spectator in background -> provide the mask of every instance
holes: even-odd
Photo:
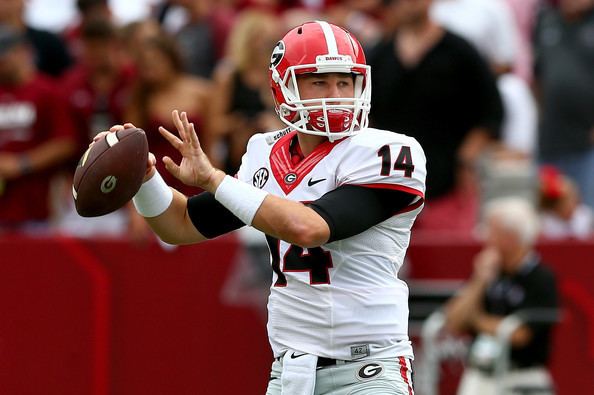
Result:
[[[221,59],[224,55],[226,40],[233,26],[236,17],[244,8],[240,0],[219,0],[215,1],[209,0],[208,3],[201,3],[207,6],[208,12],[208,19],[210,26],[210,32],[212,33],[215,56],[217,60]],[[189,1],[181,0],[165,0],[155,7],[153,14],[155,19],[163,28],[167,32],[173,35],[177,34],[190,20],[190,13],[186,5]]]
[[[0,23],[11,27],[25,34],[32,48],[35,62],[38,70],[54,77],[61,75],[72,64],[72,60],[65,45],[59,36],[47,31],[36,29],[26,25],[23,18],[24,12],[24,0],[2,0],[0,3]]]
[[[108,129],[110,125],[123,123],[123,112],[128,103],[134,76],[134,72],[124,56],[121,41],[116,28],[109,19],[88,19],[81,27],[79,40],[81,45],[78,62],[62,79],[62,89],[66,94],[71,117],[75,123],[78,141],[76,160],[87,148],[89,143],[98,132]],[[70,172],[63,185],[59,221],[56,227],[62,232],[82,237],[101,234],[103,235],[120,236],[128,231],[133,237],[138,228],[141,233],[145,226],[141,222],[130,220],[129,213],[125,208],[98,218],[82,218],[76,213],[71,195],[72,181],[72,172],[77,165],[74,161],[70,167]]]
[[[128,63],[134,68],[139,61],[141,54],[144,42],[148,39],[159,36],[163,34],[161,27],[154,19],[146,19],[129,23],[121,29],[121,38],[125,49],[126,61]]]
[[[181,55],[175,41],[166,34],[162,33],[158,36],[148,38],[140,44],[136,66],[138,75],[131,93],[131,100],[125,111],[125,119],[144,129],[152,152],[159,157],[169,156],[175,160],[179,159],[179,154],[167,141],[163,139],[158,131],[159,126],[174,128],[171,123],[170,116],[172,108],[183,108],[187,113],[189,118],[195,125],[200,137],[203,149],[210,154],[212,147],[208,130],[209,124],[209,101],[212,100],[210,82],[183,72],[183,63]],[[196,194],[196,190],[181,183],[165,170],[163,163],[158,163],[157,168],[162,171],[167,182],[186,194]]]
[[[381,0],[343,0],[329,7],[326,13],[328,20],[343,26],[359,38],[364,50],[368,50],[377,44],[382,39],[382,27],[378,20],[378,16],[381,5]]]
[[[576,182],[585,203],[594,209],[594,73],[594,0],[560,0],[558,9],[551,6],[544,7],[539,19],[535,35],[536,80],[541,107],[541,118],[539,132],[539,158],[542,163],[553,165]]]
[[[450,31],[461,36],[473,44],[492,66],[497,74],[508,72],[513,66],[517,56],[519,35],[517,26],[512,13],[509,7],[504,0],[435,0],[431,8],[431,18]]]
[[[513,72],[529,84],[532,84],[533,70],[533,64],[532,41],[537,12],[543,0],[505,0],[512,12],[518,28],[519,37],[517,49],[517,54]]]
[[[75,145],[74,129],[62,98],[58,96],[58,87],[51,81],[36,71],[33,60],[33,55],[23,33],[0,23],[0,230],[27,230],[47,227],[51,214],[49,192],[51,179],[57,166],[65,162],[73,154]]]
[[[181,51],[184,70],[193,75],[205,78],[210,78],[216,64],[217,44],[224,44],[215,40],[215,27],[210,18],[214,5],[212,0],[173,0],[165,2],[158,16],[166,31],[174,36]]]
[[[98,132],[108,129],[111,125],[123,122],[123,111],[129,99],[130,89],[134,79],[134,72],[129,64],[126,64],[121,41],[115,26],[108,19],[96,19],[87,21],[80,29],[81,49],[79,61],[62,79],[62,87],[67,93],[69,103],[79,134],[81,152],[85,150],[91,140]]]
[[[231,33],[225,58],[217,67],[214,80],[214,90],[217,94],[212,96],[212,134],[225,141],[226,155],[220,161],[226,172],[233,174],[237,171],[249,139],[254,133],[280,129],[282,125],[276,116],[268,79],[268,71],[271,49],[276,44],[276,40],[281,34],[278,20],[275,16],[265,12],[246,10],[239,17]]]
[[[96,19],[101,20],[112,20],[112,14],[107,0],[76,0],[76,6],[79,17],[76,23],[66,28],[66,30],[62,34],[68,46],[70,52],[76,59],[81,55],[83,43],[81,42],[82,28],[91,21]]]
[[[526,393],[553,394],[553,384],[546,367],[551,346],[551,334],[552,324],[525,322],[511,334],[511,371],[506,373],[501,384],[493,376],[494,361],[502,350],[495,339],[499,325],[506,316],[527,309],[556,309],[558,305],[554,275],[542,262],[533,249],[539,232],[538,218],[533,208],[527,201],[517,198],[501,198],[490,201],[485,210],[485,248],[475,257],[473,277],[446,306],[446,327],[454,333],[470,332],[476,336],[470,350],[469,364],[464,373],[458,391],[458,395],[495,395],[499,383],[505,388],[504,393]]]
[[[561,173],[555,168],[551,166],[542,166],[540,173],[540,206],[542,222],[542,234],[545,238],[556,239],[574,238],[577,239],[587,239],[594,236],[594,213],[592,209],[581,202],[579,192],[575,183]]]
[[[374,71],[371,118],[372,126],[384,129],[393,130],[413,136],[425,147],[428,160],[427,201],[426,212],[419,219],[419,225],[425,222],[427,227],[449,229],[455,226],[466,228],[475,221],[477,203],[473,203],[475,184],[472,171],[479,155],[498,135],[502,117],[502,106],[493,75],[476,50],[464,40],[452,34],[430,20],[429,11],[431,0],[395,0],[386,2],[384,13],[387,25],[396,26],[396,31],[390,32],[390,36],[370,52],[369,62]],[[440,206],[438,198],[445,203]]]
[[[431,11],[432,18],[447,29],[461,36],[474,45],[477,50],[482,54],[497,78],[497,84],[504,106],[504,116],[501,129],[501,141],[506,148],[530,158],[534,155],[536,143],[537,115],[537,106],[527,82],[520,77],[513,73],[519,54],[521,39],[514,15],[505,0],[438,0],[433,3]]]

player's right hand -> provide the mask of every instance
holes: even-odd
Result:
[[[223,174],[220,170],[219,179],[216,183],[212,181],[217,177],[213,177],[217,171],[208,158],[202,149],[197,135],[193,123],[189,122],[186,112],[179,113],[176,109],[172,113],[172,119],[178,133],[177,136],[163,127],[159,127],[160,134],[181,154],[182,158],[178,165],[168,156],[163,157],[163,161],[168,171],[175,177],[187,185],[196,186],[213,193],[216,188],[222,179]]]
[[[110,133],[114,133],[121,130],[133,128],[137,128],[131,123],[126,123],[123,125],[115,125],[111,127],[108,131],[103,131],[99,133],[94,137],[92,142],[88,145],[90,146],[96,142],[103,138]],[[149,151],[145,176],[143,179],[143,183],[149,179],[153,176],[156,171],[156,158],[154,154]]]

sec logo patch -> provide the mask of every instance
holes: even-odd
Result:
[[[356,376],[358,380],[363,381],[369,380],[380,376],[384,372],[384,368],[382,364],[378,363],[368,363],[370,364],[363,365],[357,372]]]
[[[269,173],[267,169],[263,167],[262,166],[254,175],[252,181],[254,186],[261,189],[266,183],[269,177]]]

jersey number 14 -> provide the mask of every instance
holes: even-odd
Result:
[[[266,238],[271,253],[272,263],[272,270],[277,274],[277,279],[274,286],[283,287],[287,285],[287,279],[284,273],[289,272],[309,272],[310,280],[310,285],[330,284],[329,269],[333,267],[332,260],[330,252],[324,250],[320,247],[308,248],[306,253],[304,248],[291,244],[282,258],[282,263],[281,261],[279,240],[267,235]]]
[[[393,166],[393,170],[399,170],[404,172],[404,176],[408,178],[412,177],[412,174],[414,170],[414,165],[412,159],[411,151],[409,146],[402,146],[399,153],[397,158]],[[383,145],[378,151],[378,156],[382,158],[382,163],[380,175],[385,176],[389,176],[392,168],[391,150],[389,145]]]

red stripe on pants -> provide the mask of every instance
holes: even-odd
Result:
[[[409,392],[409,395],[413,395],[413,390],[410,382],[408,378],[408,370],[405,358],[403,357],[399,357],[400,368],[400,372],[403,379],[406,384],[407,384]]]

